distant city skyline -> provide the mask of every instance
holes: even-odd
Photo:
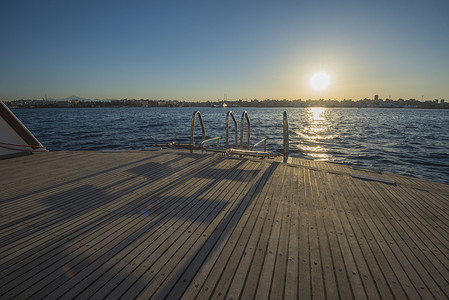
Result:
[[[271,1],[176,1],[37,1],[25,0],[21,1],[3,1],[0,5],[0,31],[3,41],[0,50],[0,100],[39,99],[46,97],[58,99],[73,95],[88,99],[177,99],[181,101],[215,101],[223,98],[225,93],[230,100],[247,99],[333,99],[337,100],[373,98],[376,93],[380,98],[428,100],[449,98],[449,0],[374,1],[295,1],[291,0]],[[324,74],[327,82],[311,85],[311,80],[316,73]]]
[[[369,96],[357,99],[347,98],[340,100],[333,98],[329,98],[303,99],[299,98],[297,99],[275,98],[244,98],[228,98],[227,93],[225,96],[217,99],[195,100],[169,99],[170,98],[151,98],[147,97],[135,98],[130,97],[118,98],[102,98],[104,99],[96,98],[92,99],[74,95],[66,97],[60,98],[55,98],[46,96],[42,97],[20,98],[8,100],[0,100],[6,102],[22,100],[33,100],[56,101],[67,101],[71,100],[92,101],[101,101],[124,100],[154,100],[175,101],[198,102],[218,102],[216,101],[224,102],[228,101],[228,102],[257,100],[259,101],[270,100],[280,100],[297,101],[299,100],[304,101],[313,100],[311,101],[324,100],[341,101],[350,100],[354,101],[365,100],[367,99],[376,101],[381,100],[381,101],[390,100],[415,100],[421,102],[431,101],[433,102],[436,100],[445,102],[446,99],[442,98],[434,98],[430,99],[424,98],[420,99],[414,98],[406,98],[400,97],[394,98],[387,96],[382,97],[377,94],[370,97]]]

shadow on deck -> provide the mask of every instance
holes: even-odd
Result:
[[[380,298],[449,297],[449,262],[448,205],[447,186],[441,184],[435,193],[425,190],[410,190],[408,185],[387,186],[377,182],[359,181],[340,171],[306,167],[251,159],[229,158],[172,151],[161,152],[87,153],[52,153],[0,162],[6,173],[3,178],[8,184],[1,199],[0,246],[0,297],[66,298],[187,298],[294,298],[301,297]],[[25,182],[21,190],[13,188],[26,178],[34,178]],[[14,163],[31,167],[22,171],[14,168]],[[47,175],[37,178],[32,176],[30,169]]]

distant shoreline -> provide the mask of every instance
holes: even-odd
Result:
[[[335,100],[308,100],[304,101],[300,100],[260,100],[254,99],[250,101],[239,100],[233,101],[225,101],[227,108],[242,107],[281,107],[285,108],[304,107],[327,107],[331,108],[335,107],[346,108],[410,108],[433,109],[449,109],[449,103],[444,102],[444,100],[430,100],[423,102],[412,99],[406,100],[400,99],[396,100],[388,99],[385,100],[379,99],[374,100],[370,99],[356,100],[358,101],[348,100],[339,101]],[[99,108],[110,107],[114,108],[123,107],[212,107],[220,105],[224,103],[224,101],[191,102],[174,100],[128,100],[128,99],[104,101],[98,100],[82,100],[75,99],[62,101],[54,100],[25,100],[3,101],[9,108]]]

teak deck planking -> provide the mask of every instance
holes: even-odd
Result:
[[[233,157],[165,150],[161,151],[86,152],[57,152],[0,160],[0,299],[30,298],[86,298],[253,299],[338,298],[349,299],[432,298],[445,299],[449,297],[449,185],[404,176],[353,169],[348,166],[292,158],[291,164],[283,164],[280,160]],[[369,175],[375,180],[354,179],[351,174]],[[379,183],[375,178],[392,180],[395,184]]]

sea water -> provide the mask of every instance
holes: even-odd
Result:
[[[12,110],[16,115],[48,150],[55,151],[93,150],[118,149],[144,149],[156,143],[165,143],[169,142],[186,143],[190,141],[191,122],[193,113],[197,110],[201,111],[206,130],[206,138],[221,136],[225,137],[225,125],[226,113],[231,109],[237,118],[240,138],[241,115],[246,110],[249,115],[251,123],[251,146],[264,137],[269,137],[267,151],[282,154],[283,148],[283,111],[287,111],[289,127],[289,156],[347,164],[354,166],[408,175],[440,182],[449,183],[449,110],[402,109],[384,108],[246,108],[239,107],[229,108],[124,108],[100,108],[16,109]],[[230,119],[229,124],[230,145],[235,146],[235,123]],[[195,142],[201,141],[201,131],[198,118],[195,118]],[[247,138],[247,125],[245,120],[244,129],[244,144]]]

